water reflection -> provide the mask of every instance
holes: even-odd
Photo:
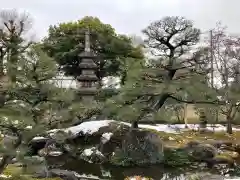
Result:
[[[173,169],[167,169],[162,166],[151,166],[141,167],[125,168],[117,167],[109,165],[101,165],[91,164],[81,160],[77,160],[72,158],[62,158],[58,157],[57,159],[55,158],[49,159],[49,164],[53,164],[59,168],[77,172],[78,174],[91,176],[91,179],[100,179],[123,180],[127,177],[131,177],[138,176],[151,178],[155,180],[185,180],[186,178],[185,179],[186,172],[182,169],[180,168],[172,170]]]

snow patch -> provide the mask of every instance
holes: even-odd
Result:
[[[57,156],[59,156],[63,154],[63,152],[59,151],[50,151],[48,154],[48,155],[56,157]]]
[[[34,137],[33,140],[46,140],[48,138],[42,137]]]
[[[11,178],[13,176],[9,175],[0,174],[0,178],[5,178],[3,179]]]
[[[143,124],[139,124],[139,128],[146,129],[150,129],[155,130],[160,132],[173,133],[181,133],[182,131],[191,130],[198,130],[199,128],[199,124],[187,124],[187,127],[189,128],[185,128],[186,125],[184,124],[176,124],[172,125],[168,124],[161,124],[151,125]],[[208,124],[206,128],[208,130],[217,132],[226,131],[226,127],[220,124]],[[240,131],[240,128],[234,128],[233,126],[233,131]],[[124,124],[129,126],[132,124],[128,123],[122,122]]]
[[[74,135],[76,135],[80,133],[86,134],[90,135],[98,131],[101,127],[105,127],[109,125],[109,123],[113,122],[113,120],[102,120],[100,121],[90,121],[82,123],[81,124],[76,126],[70,127],[64,130],[65,132],[69,132]]]
[[[79,178],[84,178],[88,179],[99,180],[99,177],[97,176],[91,175],[93,174],[87,174],[89,175],[83,174],[81,175],[77,173],[74,173],[75,176]]]
[[[110,132],[108,133],[106,133],[102,134],[102,136],[101,140],[103,144],[104,144],[110,140],[112,135],[114,134]]]
[[[85,149],[82,154],[83,155],[88,157],[92,155],[93,154],[94,146],[93,148]]]
[[[32,126],[27,126],[26,129],[32,129]]]
[[[90,157],[94,152],[95,154],[100,156],[104,156],[100,151],[95,148],[97,147],[91,147],[93,148],[86,149],[82,152],[82,156]]]
[[[130,180],[136,180],[140,179],[143,180],[147,180],[148,178],[137,176],[133,177],[130,177]]]

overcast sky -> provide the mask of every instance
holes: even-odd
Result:
[[[141,30],[151,22],[167,15],[177,15],[184,16],[195,21],[196,26],[204,30],[214,27],[217,21],[221,21],[228,26],[230,31],[235,32],[240,32],[240,13],[239,9],[240,5],[240,0],[0,0],[1,4],[1,8],[6,9],[13,8],[29,12],[34,17],[34,27],[36,31],[36,35],[39,37],[43,37],[47,32],[48,26],[52,24],[58,24],[56,23],[80,19],[85,16],[97,16],[105,23],[111,24],[119,33],[134,34],[140,34]]]

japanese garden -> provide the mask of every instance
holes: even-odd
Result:
[[[103,23],[98,17],[86,16],[78,20],[54,24],[49,27],[47,36],[39,40],[34,40],[30,34],[32,23],[31,15],[13,10],[0,10],[0,157],[0,179],[19,180],[67,180],[90,179],[122,179],[191,180],[228,179],[240,177],[240,36],[229,33],[228,28],[221,24],[205,33],[195,27],[193,20],[178,16],[166,16],[152,22],[146,27],[142,27],[142,37],[118,34],[112,25]]]

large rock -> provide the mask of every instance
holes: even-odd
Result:
[[[234,160],[231,156],[223,155],[217,155],[211,159],[207,160],[208,166],[211,167],[215,166],[216,165],[228,165],[230,167],[234,167],[235,163],[234,165]]]
[[[29,148],[27,152],[27,155],[33,156],[34,155],[38,155],[39,150],[43,149],[43,147],[44,149],[48,140],[49,142],[49,138],[41,137],[37,137],[33,139],[29,142],[28,147]]]
[[[124,138],[129,131],[129,126],[123,124],[111,123],[110,126],[113,131],[109,132],[107,132],[103,133],[101,137],[101,141],[99,147],[99,149],[105,157],[109,158],[115,150],[116,148],[120,148],[122,144],[122,142]]]
[[[84,150],[83,151],[80,156],[80,158],[90,163],[95,163],[100,164],[105,162],[106,160],[105,156],[96,148],[95,147],[91,147],[93,148],[89,148]]]
[[[217,149],[213,146],[209,144],[203,144],[196,142],[189,142],[185,148],[184,148],[188,153],[190,157],[194,160],[199,161],[206,161],[213,158],[218,153]]]
[[[126,134],[123,139],[121,147],[116,148],[116,149],[111,159],[111,162],[116,165],[128,166],[137,165],[155,164],[162,163],[164,160],[164,156],[163,143],[157,133],[146,131],[148,130],[133,129]]]
[[[38,172],[34,175],[34,178],[61,178],[63,180],[77,180],[79,179],[76,173],[72,171],[63,170],[59,169],[53,169],[46,171],[42,171],[42,170]]]
[[[116,134],[117,136],[118,132],[119,134],[118,127],[123,125],[125,130],[124,133],[129,130],[129,126],[123,124],[116,121],[106,120],[102,120],[104,121],[95,121],[83,122],[82,124],[64,129],[58,130],[53,130],[49,131],[49,133],[51,137],[36,137],[30,141],[28,154],[31,155],[37,155],[39,151],[40,150],[44,148],[45,148],[47,142],[51,141],[55,141],[55,137],[56,138],[54,134],[57,134],[57,132],[64,131],[65,134],[68,134],[63,138],[66,139],[62,142],[58,142],[60,141],[58,139],[54,145],[61,146],[61,143],[67,144],[71,144],[75,146],[82,146],[80,145],[87,146],[94,146],[98,145],[101,140],[103,136],[103,134]],[[116,132],[117,129],[117,134]]]
[[[186,180],[224,180],[225,178],[223,176],[214,174],[206,173],[197,173],[195,174],[187,175],[186,178]]]
[[[101,144],[100,146],[104,149],[101,150],[104,151],[107,149],[107,144],[109,144],[110,143],[106,143],[104,148],[101,146],[104,142],[107,142],[111,138],[107,139],[103,139],[109,136],[107,135],[113,134],[113,138],[111,141],[111,143],[115,144],[113,141],[117,140],[118,141],[117,139],[122,139],[122,134],[124,135],[129,131],[130,127],[121,123],[115,121],[111,121],[113,122],[110,122],[106,125],[101,127],[97,130],[89,134],[87,133],[83,133],[83,132],[79,134],[78,135],[75,139],[75,142],[78,144],[91,145],[89,146],[97,145]]]
[[[42,179],[42,178],[46,179],[51,178],[60,178],[62,180],[97,180],[101,179],[96,176],[89,174],[90,175],[83,174],[81,175],[76,172],[68,170],[60,169],[51,169],[47,171],[44,171],[40,170],[39,172],[35,173],[34,178],[38,178]]]

